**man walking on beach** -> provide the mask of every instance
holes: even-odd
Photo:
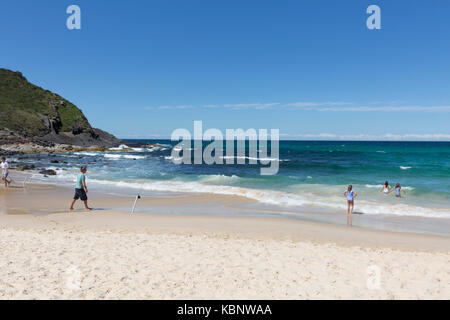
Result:
[[[75,194],[72,202],[70,208],[71,212],[73,209],[73,205],[75,204],[76,200],[81,199],[84,203],[86,211],[87,210],[93,210],[88,206],[87,199],[88,201],[87,195],[88,191],[85,180],[85,175],[87,171],[87,170],[86,166],[82,166],[80,170],[81,172],[82,173],[78,174],[77,179],[75,190]]]
[[[5,185],[5,187],[9,187],[8,186],[11,182],[11,181],[7,179],[9,172],[9,167],[10,169],[8,162],[7,162],[5,157],[2,157],[1,160],[0,167],[1,165],[2,175],[2,180],[4,181]]]

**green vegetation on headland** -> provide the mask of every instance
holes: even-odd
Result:
[[[26,136],[41,136],[50,133],[53,129],[56,133],[63,132],[71,132],[76,133],[87,132],[92,129],[88,121],[81,111],[74,105],[60,96],[47,90],[41,88],[28,82],[26,78],[19,72],[15,72],[4,69],[0,69],[0,109],[1,113],[0,122],[0,126],[4,127],[16,132],[21,132]]]
[[[19,137],[27,140],[42,141],[87,146],[91,145],[106,146],[111,146],[119,144],[120,140],[101,130],[93,128],[81,110],[72,103],[57,94],[28,82],[22,73],[0,68],[0,130],[6,130],[7,134],[3,134],[3,136]],[[2,139],[4,144],[9,142]]]

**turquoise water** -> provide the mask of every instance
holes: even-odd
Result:
[[[56,156],[66,160],[65,164],[51,164],[59,173],[56,179],[71,181],[76,172],[75,165],[88,164],[88,181],[101,186],[112,186],[129,190],[139,189],[143,192],[165,191],[182,192],[201,192],[242,195],[266,204],[295,208],[311,207],[328,210],[341,210],[346,208],[346,203],[343,193],[348,184],[352,184],[357,192],[356,211],[367,214],[384,214],[450,218],[450,142],[363,142],[323,141],[280,141],[279,172],[274,176],[260,176],[261,165],[205,165],[175,165],[171,160],[172,147],[177,143],[166,140],[130,140],[129,142],[159,144],[153,147],[135,148],[132,152],[94,153],[82,152]],[[387,179],[392,186],[399,182],[406,193],[400,199],[391,194],[386,196],[378,191]]]

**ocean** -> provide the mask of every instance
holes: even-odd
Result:
[[[15,160],[21,163],[39,163],[39,166],[56,170],[58,174],[47,179],[59,184],[72,185],[80,165],[88,165],[88,183],[91,187],[113,189],[124,194],[135,194],[140,191],[143,196],[161,192],[192,193],[206,193],[243,196],[263,204],[287,209],[291,213],[308,211],[345,212],[347,204],[343,194],[348,184],[352,184],[358,195],[355,204],[355,212],[368,215],[412,216],[450,219],[450,142],[372,142],[328,141],[279,141],[279,173],[270,177],[260,175],[261,165],[196,165],[174,164],[171,160],[172,148],[178,143],[167,140],[128,140],[130,145],[158,144],[154,146],[135,148],[128,152],[80,152],[61,154],[44,154],[37,156],[27,156]],[[386,179],[392,187],[399,182],[404,192],[401,198],[396,198],[393,192],[386,196],[379,191]]]

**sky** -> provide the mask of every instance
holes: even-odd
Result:
[[[29,81],[59,94],[80,107],[93,126],[106,130],[121,138],[168,138],[176,128],[185,128],[193,132],[193,120],[202,120],[204,128],[233,129],[279,129],[281,139],[408,140],[450,140],[450,25],[448,21],[450,0],[374,1],[356,0],[336,1],[310,0],[306,1],[226,0],[130,0],[126,1],[82,0],[16,0],[12,1],[0,0],[0,67],[22,72]],[[68,5],[78,5],[81,10],[81,30],[69,30],[66,25]],[[381,10],[381,29],[369,30],[366,25],[368,5],[378,5]]]

